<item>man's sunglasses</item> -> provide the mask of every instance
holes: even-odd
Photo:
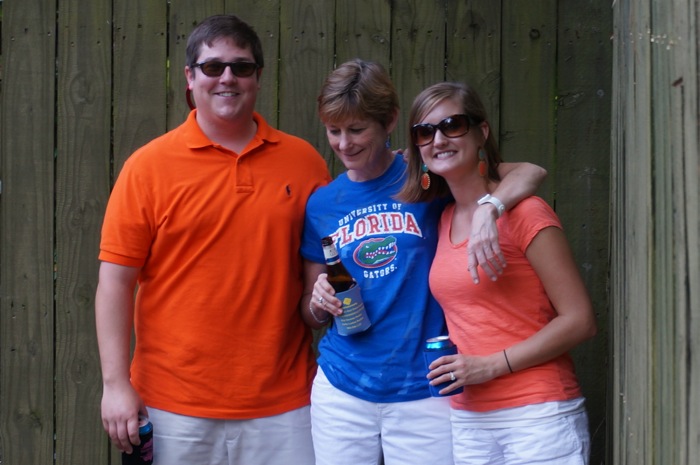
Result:
[[[434,139],[437,130],[440,130],[447,138],[456,138],[467,134],[473,121],[465,114],[458,114],[445,118],[436,125],[425,123],[413,125],[410,132],[413,144],[420,147],[430,144]]]
[[[234,76],[239,77],[250,77],[259,67],[256,63],[240,61],[236,62],[207,61],[209,62],[194,63],[191,67],[194,68],[199,67],[206,76],[213,77],[218,77],[222,75],[227,67],[230,67]]]

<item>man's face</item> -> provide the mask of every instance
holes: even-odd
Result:
[[[189,88],[197,106],[198,118],[204,118],[210,124],[225,124],[251,120],[260,87],[259,83],[260,69],[247,77],[240,77],[235,75],[230,67],[226,67],[220,76],[208,76],[198,67],[191,68],[187,66],[185,71]],[[230,38],[221,38],[214,41],[211,47],[203,43],[196,63],[215,61],[224,62],[244,62],[255,63],[250,48],[240,49]]]

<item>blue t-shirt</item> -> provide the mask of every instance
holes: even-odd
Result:
[[[323,236],[333,237],[342,262],[358,283],[372,327],[364,332],[347,336],[340,336],[333,325],[319,343],[319,364],[331,383],[337,388],[356,397],[373,402],[400,402],[430,397],[422,352],[427,338],[447,334],[443,312],[429,291],[428,276],[437,243],[437,225],[445,202],[406,204],[393,198],[404,182],[405,164],[400,154],[381,177],[365,182],[353,182],[343,173],[330,184],[317,190],[308,200],[301,254],[309,261],[325,263],[321,242]]]

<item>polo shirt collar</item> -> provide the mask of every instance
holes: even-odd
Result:
[[[184,123],[185,129],[185,134],[187,146],[191,149],[195,149],[207,147],[216,145],[202,132],[196,120],[196,115],[197,109],[192,109]],[[275,143],[279,142],[280,138],[277,130],[271,127],[259,113],[253,112],[253,118],[257,125],[257,131],[253,139],[248,145],[250,147],[251,145],[256,146],[265,142]]]

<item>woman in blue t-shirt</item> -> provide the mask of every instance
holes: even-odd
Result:
[[[312,432],[317,465],[334,465],[385,464],[452,464],[449,404],[445,398],[431,397],[422,352],[427,338],[447,334],[443,312],[429,291],[428,274],[437,244],[437,224],[447,199],[421,203],[403,203],[395,198],[403,183],[406,166],[402,156],[391,152],[388,138],[397,123],[399,112],[398,96],[386,70],[379,64],[356,59],[342,64],[326,78],[318,98],[318,111],[332,149],[348,171],[312,195],[308,201],[301,253],[305,260],[305,290],[301,308],[304,319],[313,328],[325,328],[341,311],[341,304],[327,280],[321,237],[332,236],[342,262],[358,283],[371,326],[363,332],[343,337],[332,324],[319,343],[319,369],[313,384],[311,400]],[[531,164],[502,164],[498,170],[504,181],[475,213],[469,251],[472,276],[477,280],[476,265],[480,265],[495,280],[505,263],[498,245],[495,221],[505,208],[534,193],[546,174],[543,169]]]

